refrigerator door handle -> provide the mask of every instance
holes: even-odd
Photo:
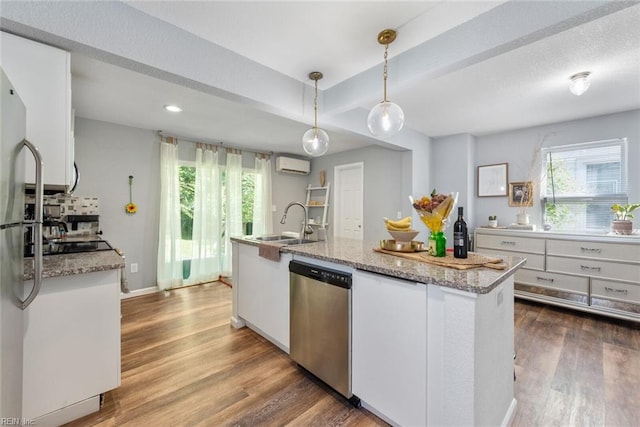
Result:
[[[34,233],[34,282],[32,290],[25,300],[21,301],[21,308],[24,310],[30,305],[39,293],[42,283],[42,275],[43,251],[42,244],[43,206],[43,194],[44,190],[43,177],[43,162],[42,157],[37,147],[24,138],[23,144],[30,150],[34,157],[35,161],[35,211],[34,220],[32,225]]]

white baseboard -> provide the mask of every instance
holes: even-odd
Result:
[[[155,293],[160,291],[158,287],[156,286],[152,286],[150,287],[133,290],[128,293],[121,293],[121,299],[126,299],[143,295]]]

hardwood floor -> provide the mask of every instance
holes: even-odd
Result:
[[[513,426],[640,426],[640,324],[591,315],[540,304],[516,301],[515,312],[516,384],[515,389],[518,406]]]
[[[259,425],[324,426],[373,426],[386,424],[366,410],[354,408],[326,386],[304,375],[283,352],[247,328],[236,330],[229,325],[231,310],[231,289],[220,282],[124,300],[122,306],[122,386],[106,395],[102,410],[67,425],[70,426],[255,426]],[[631,426],[640,424],[640,325],[517,300],[515,311],[516,380],[515,391],[518,404],[513,426],[565,426],[582,425]]]

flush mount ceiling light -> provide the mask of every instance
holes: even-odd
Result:
[[[576,74],[575,74],[570,77],[570,87],[569,85],[570,90],[574,95],[579,96],[586,92],[590,85],[590,72],[581,72]]]
[[[181,112],[184,110],[180,107],[175,105],[164,105],[163,108],[168,111],[171,112],[176,113]]]
[[[327,152],[329,145],[329,136],[323,129],[318,128],[317,107],[318,81],[323,78],[323,73],[315,71],[309,74],[309,78],[315,82],[314,103],[314,126],[310,129],[306,131],[302,138],[302,143],[304,151],[308,154],[315,157],[322,156]]]
[[[404,124],[404,115],[403,111],[398,105],[387,100],[387,85],[388,67],[387,63],[388,53],[388,47],[396,38],[397,34],[395,30],[389,29],[385,29],[379,33],[377,39],[379,43],[385,46],[384,57],[383,80],[383,101],[372,108],[368,114],[367,123],[368,128],[373,135],[379,137],[390,137],[398,133],[402,128]]]

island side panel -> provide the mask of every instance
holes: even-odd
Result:
[[[239,299],[240,277],[239,243],[232,241],[232,315],[230,321],[231,325],[235,328],[241,328],[245,326],[245,322],[239,317]]]
[[[427,405],[428,425],[503,425],[508,423],[515,405],[513,390],[513,280],[511,276],[487,294],[474,294],[431,285],[428,288],[427,312],[428,318],[427,374],[428,378]]]

